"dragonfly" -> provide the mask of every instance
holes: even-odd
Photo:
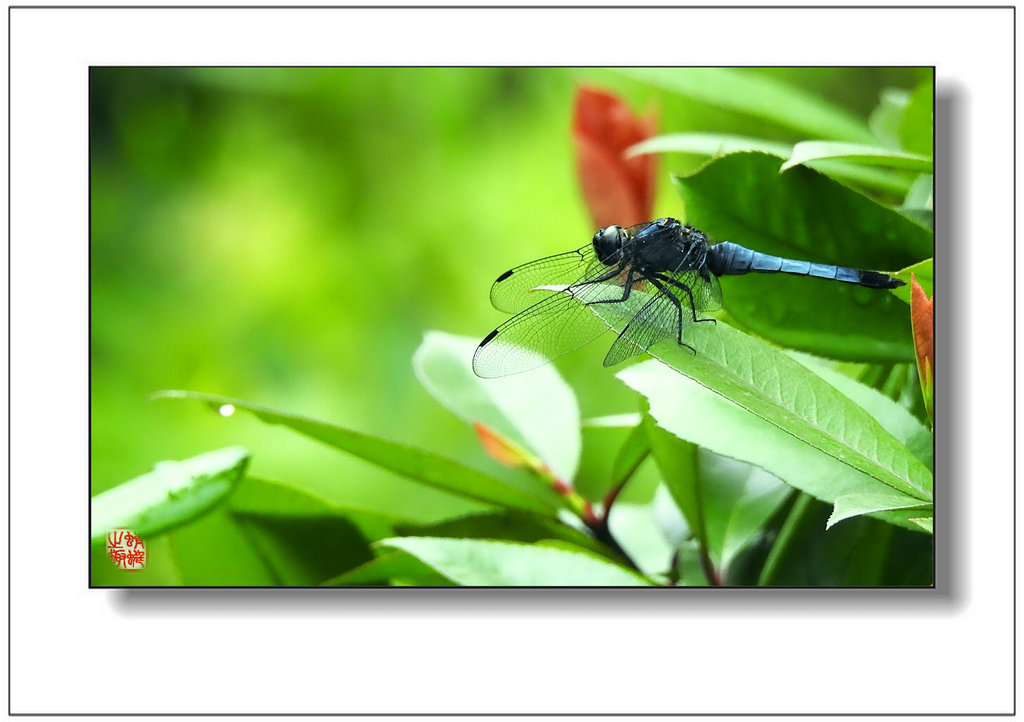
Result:
[[[670,338],[695,353],[695,349],[683,341],[683,332],[688,326],[716,320],[697,315],[722,308],[720,276],[759,273],[782,273],[813,277],[879,289],[889,289],[904,285],[904,281],[881,272],[790,259],[755,251],[732,242],[712,243],[703,231],[672,218],[666,217],[628,227],[614,225],[597,230],[590,243],[576,250],[532,261],[502,273],[491,286],[490,299],[496,309],[515,314],[486,336],[475,351],[472,364],[474,372],[483,379],[501,377],[534,369],[599,337],[609,326],[589,308],[601,305],[600,315],[625,325],[605,356],[604,366],[612,366],[648,350],[652,345]]]

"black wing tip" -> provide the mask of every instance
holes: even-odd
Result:
[[[495,281],[495,283],[500,283],[508,278],[513,274],[513,270],[508,270],[500,275]]]
[[[481,353],[486,345],[497,335],[499,329],[494,329],[482,340],[474,353],[471,364],[472,370],[475,375],[480,378],[485,379],[495,378],[502,374],[496,374],[491,372],[486,368],[487,364],[481,360]]]

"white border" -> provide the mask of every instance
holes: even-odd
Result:
[[[12,245],[12,711],[17,712],[309,712],[320,711],[551,712],[1009,712],[1012,700],[1012,439],[1010,314],[1013,284],[1012,254],[1012,15],[1010,10],[700,10],[257,10],[14,10],[11,21]],[[945,442],[956,451],[948,480],[959,503],[950,526],[953,580],[938,591],[901,592],[551,593],[532,591],[435,593],[197,592],[130,593],[88,590],[84,554],[87,457],[86,376],[87,67],[91,64],[349,64],[938,65],[940,95],[953,99],[956,176],[949,199],[952,236],[939,240],[958,249],[957,287],[935,305],[955,319],[954,336],[938,340],[963,350],[942,373],[957,388],[946,409],[958,411]]]

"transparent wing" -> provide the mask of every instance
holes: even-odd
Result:
[[[628,320],[626,305],[614,301],[625,293],[622,285],[615,285],[616,278],[605,282],[576,285],[547,297],[503,323],[482,341],[473,358],[473,369],[477,375],[486,378],[495,378],[525,371],[538,367],[593,340],[608,329],[606,323],[592,313],[587,305],[605,299],[613,302],[599,304],[604,313],[621,322]]]
[[[642,353],[656,343],[667,338],[681,337],[682,317],[679,309],[668,294],[660,291],[652,296],[631,320],[609,349],[603,363],[606,367],[615,365],[627,359]]]
[[[689,287],[693,297],[693,306],[698,314],[703,311],[715,311],[721,309],[723,304],[722,290],[718,278],[709,272],[703,275],[696,271],[690,271],[680,274],[672,274],[671,278]]]
[[[512,313],[518,313],[536,303],[552,291],[533,291],[539,286],[553,285],[566,286],[600,277],[609,268],[597,259],[591,243],[576,250],[532,261],[505,272],[492,285],[490,297],[492,305],[499,310]]]
[[[716,277],[712,275],[702,276],[697,270],[673,274],[654,274],[645,284],[645,294],[651,294],[650,298],[630,320],[622,332],[612,345],[604,361],[604,366],[612,366],[646,351],[660,341],[671,338],[684,345],[682,335],[685,327],[699,320],[699,312],[715,310],[721,307],[721,289]]]
[[[576,250],[543,258],[513,268],[499,276],[492,286],[490,296],[492,305],[499,310],[511,313],[521,312],[552,292],[545,289],[537,290],[537,286],[565,286],[593,281],[607,272],[608,268],[618,264],[619,258],[611,258],[604,264],[597,258],[592,242]],[[651,223],[645,222],[629,227],[626,231],[632,236]]]

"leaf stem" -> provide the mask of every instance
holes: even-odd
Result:
[[[758,586],[770,586],[774,583],[780,567],[782,559],[792,544],[797,532],[809,510],[813,508],[813,497],[801,491],[784,522],[763,566],[757,582]]]
[[[699,551],[699,563],[709,586],[722,586],[722,577],[719,571],[715,569],[709,553],[707,539],[707,530],[704,511],[703,488],[703,482],[699,469],[699,456],[693,456],[694,470],[694,483],[693,487],[694,505],[697,521],[697,527],[694,531],[694,537],[697,543]]]
[[[623,558],[634,570],[641,571],[637,565],[616,540],[610,531],[609,518],[613,505],[628,482],[649,454],[649,449],[638,456],[620,476],[602,500],[600,515],[595,513],[592,506],[588,503],[582,518],[597,539],[607,545]]]
[[[611,488],[604,497],[602,503],[602,511],[604,520],[609,516],[612,506],[621,492],[632,477],[642,464],[648,457],[651,449],[647,448],[633,460],[628,467],[621,472],[618,479],[613,479],[613,484]]]
[[[700,554],[699,558],[702,570],[710,586],[722,586],[722,579],[720,574],[714,567],[705,544],[699,544]]]
[[[599,518],[591,517],[592,521],[584,520],[596,539],[609,547],[627,563],[629,567],[638,572],[642,573],[639,567],[636,563],[616,540],[610,531],[607,513]]]
[[[610,513],[612,506],[628,481],[628,477],[620,483],[612,487],[605,496],[602,502],[602,518],[607,519]]]

